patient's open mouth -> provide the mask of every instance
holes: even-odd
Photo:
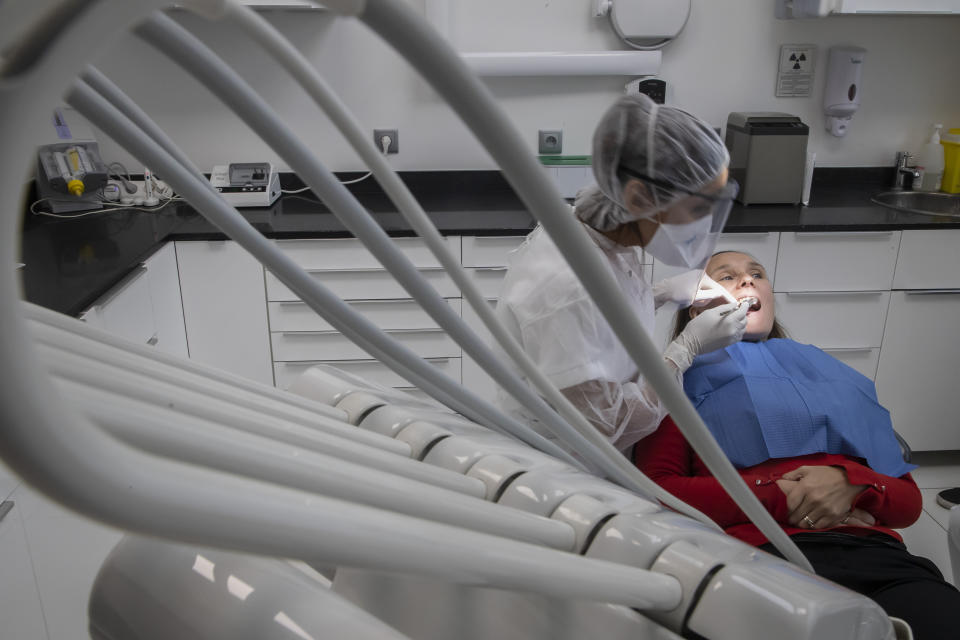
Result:
[[[751,296],[747,296],[740,299],[740,303],[749,305],[748,309],[748,313],[754,312],[760,310],[761,306],[762,306],[758,298]]]

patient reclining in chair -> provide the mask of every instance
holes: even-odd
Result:
[[[909,473],[915,466],[905,463],[888,412],[878,404],[874,382],[815,347],[790,340],[775,318],[773,289],[762,265],[750,255],[733,251],[715,254],[707,265],[707,274],[739,299],[753,298],[743,341],[697,358],[684,377],[684,391],[745,482],[798,546],[821,576],[875,599],[890,615],[908,621],[916,638],[949,638],[960,603],[960,594],[929,560],[910,554],[894,529],[907,527],[917,520],[923,507],[920,492]],[[657,430],[637,445],[634,456],[636,465],[661,486],[711,517],[729,534],[772,553],[778,552],[732,501],[668,416]],[[693,308],[678,313],[677,331],[701,310]]]

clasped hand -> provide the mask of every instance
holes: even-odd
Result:
[[[842,468],[827,466],[802,466],[783,475],[776,483],[786,496],[789,511],[788,522],[794,526],[811,529],[819,529],[838,526],[874,526],[875,518],[867,512],[852,506],[855,499],[864,489],[866,485],[851,485],[847,479],[846,473]]]

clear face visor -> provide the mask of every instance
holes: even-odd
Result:
[[[643,248],[660,263],[655,269],[657,279],[672,278],[673,297],[679,308],[690,306],[697,297],[708,261],[715,251],[718,240],[728,218],[739,185],[733,180],[713,191],[691,192],[637,175],[637,178],[663,188],[688,193],[664,208],[653,213],[651,217],[660,223],[650,242]]]

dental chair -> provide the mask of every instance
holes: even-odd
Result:
[[[11,164],[0,178],[0,365],[7,367],[0,390],[0,454],[24,481],[80,514],[132,533],[105,562],[90,599],[90,628],[96,640],[147,638],[415,638],[419,640],[582,637],[647,638],[705,637],[714,640],[890,640],[906,637],[873,601],[815,576],[809,563],[739,477],[708,432],[623,297],[608,267],[506,115],[457,55],[406,2],[395,0],[323,0],[337,27],[347,20],[361,21],[415,67],[462,119],[502,169],[524,204],[548,233],[698,453],[733,499],[790,561],[780,560],[723,534],[717,525],[646,478],[594,430],[509,339],[478,289],[361,126],[298,51],[272,25],[236,0],[181,0],[175,9],[237,30],[292,75],[345,134],[391,198],[537,390],[491,352],[319,159],[235,70],[168,14],[167,0],[47,0],[0,4],[0,129]],[[16,269],[23,177],[35,162],[35,141],[49,126],[49,112],[64,101],[168,183],[184,200],[252,255],[338,331],[437,401],[424,403],[321,369],[288,393],[121,340],[78,321],[23,302]],[[286,256],[219,195],[195,165],[137,104],[90,63],[114,39],[131,34],[199,80],[273,149],[458,344],[570,448],[547,439],[450,379],[370,322]],[[335,571],[332,587],[301,565]]]

